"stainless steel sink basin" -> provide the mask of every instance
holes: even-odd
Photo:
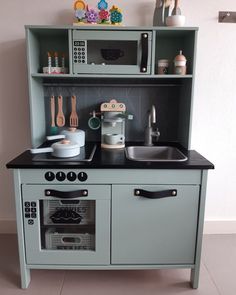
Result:
[[[177,162],[186,161],[187,157],[177,148],[168,146],[130,146],[125,148],[126,157],[130,160],[137,161],[142,161],[161,162]]]

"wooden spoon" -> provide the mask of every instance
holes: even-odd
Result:
[[[63,111],[63,98],[62,96],[58,96],[58,111],[56,119],[57,126],[59,127],[63,127],[65,124],[65,117]]]
[[[55,124],[55,99],[53,95],[52,95],[50,99],[50,105],[51,115],[51,119],[50,134],[53,135],[57,134],[57,126]]]

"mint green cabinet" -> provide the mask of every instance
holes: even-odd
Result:
[[[199,196],[199,185],[114,185],[112,189],[112,247],[111,264],[193,264],[195,257],[195,248],[197,228]],[[167,190],[177,190],[177,196],[171,196],[159,199],[150,199],[135,195],[134,189],[141,189],[152,192],[164,192]]]

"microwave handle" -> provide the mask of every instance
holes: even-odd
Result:
[[[68,191],[60,191],[56,190],[46,189],[45,192],[45,196],[50,197],[60,198],[63,199],[73,198],[86,197],[88,196],[88,190],[84,189],[85,190]]]
[[[149,46],[148,41],[148,33],[142,33],[141,36],[141,59],[140,72],[145,73],[147,72],[148,54],[149,51],[148,44]]]

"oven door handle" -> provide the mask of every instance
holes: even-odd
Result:
[[[68,191],[60,191],[56,190],[46,189],[45,192],[45,196],[49,197],[53,197],[57,198],[66,199],[72,198],[87,197],[88,195],[88,190],[84,189],[85,190]]]

